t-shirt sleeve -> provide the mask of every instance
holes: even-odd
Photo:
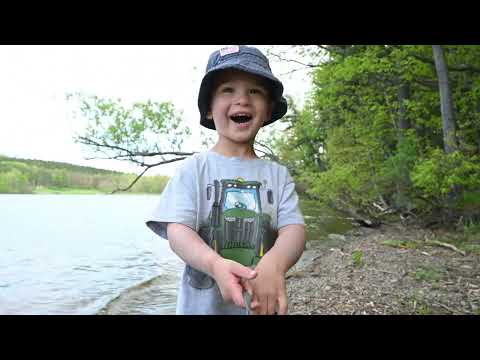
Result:
[[[294,181],[289,172],[287,168],[283,168],[284,172],[283,178],[284,178],[283,190],[280,197],[278,212],[278,229],[279,229],[287,225],[296,224],[304,224],[304,218],[300,209],[299,204],[299,198],[295,190],[295,185]]]
[[[182,167],[175,174],[170,180],[162,193],[158,204],[146,222],[147,226],[158,235],[164,239],[168,239],[167,234],[167,227],[168,223],[177,223],[185,225],[196,231],[197,215],[197,187],[195,173],[195,167],[192,161],[187,160]]]

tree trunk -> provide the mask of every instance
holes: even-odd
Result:
[[[445,153],[449,154],[455,151],[457,147],[457,144],[455,132],[455,117],[453,105],[453,101],[449,84],[447,64],[444,51],[441,45],[432,45],[435,65],[438,78],[440,94],[442,121],[443,129],[444,149]]]
[[[411,127],[410,122],[408,118],[405,104],[405,100],[408,100],[410,96],[410,83],[402,83],[398,90],[398,100],[400,105],[399,112],[399,128],[400,138],[402,138],[406,130],[407,130]]]

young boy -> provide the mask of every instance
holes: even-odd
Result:
[[[303,252],[305,241],[304,220],[299,208],[293,181],[286,167],[257,157],[253,147],[255,138],[260,128],[273,122],[284,116],[288,106],[283,96],[283,85],[271,72],[268,60],[256,47],[236,46],[214,52],[209,59],[206,73],[201,83],[198,100],[201,125],[217,131],[218,141],[211,150],[189,157],[168,183],[152,216],[146,225],[162,237],[168,239],[172,250],[187,264],[181,280],[177,303],[177,314],[245,314],[247,306],[244,295],[251,295],[250,310],[252,314],[287,314],[287,301],[285,274],[297,261]]]

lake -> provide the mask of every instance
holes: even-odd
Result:
[[[156,235],[144,225],[144,220],[158,200],[158,196],[145,195],[0,195],[0,314],[94,314],[107,311],[115,298],[128,300],[123,302],[128,308],[115,306],[115,313],[175,314],[176,286],[183,264],[170,249],[167,242]],[[132,298],[129,302],[129,294],[138,294],[145,284],[153,285],[155,291],[145,291],[141,303]]]
[[[144,221],[158,200],[159,195],[0,195],[0,314],[175,314],[176,290],[183,263],[170,249],[166,240],[160,238],[145,226]],[[314,202],[303,202],[302,206],[308,225],[308,239],[318,239],[332,232],[342,233],[349,228],[349,221],[336,219],[334,214],[323,209],[316,208]]]

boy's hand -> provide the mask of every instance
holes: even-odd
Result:
[[[257,277],[252,280],[245,281],[244,286],[249,293],[252,294],[251,311],[252,315],[273,315],[277,310],[277,304],[278,306],[278,315],[287,315],[288,303],[285,281],[285,274],[275,263],[273,258],[268,258],[266,255],[258,264],[255,270],[257,271]]]
[[[243,294],[244,290],[243,283],[244,280],[249,280],[253,279],[257,276],[257,272],[234,261],[222,258],[220,258],[212,265],[212,274],[217,283],[223,298],[227,302],[232,302],[238,306],[245,308],[246,305],[244,301]]]

